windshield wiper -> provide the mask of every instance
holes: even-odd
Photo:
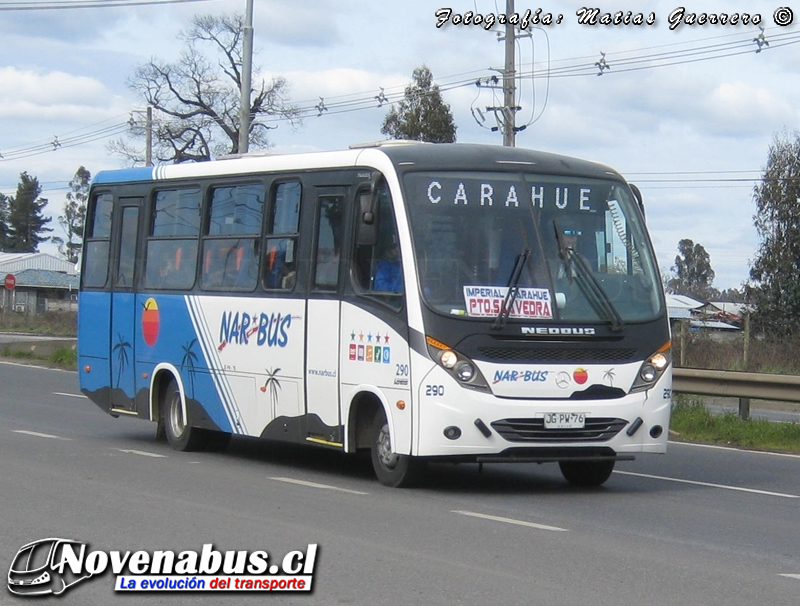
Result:
[[[605,317],[611,323],[611,330],[617,332],[624,329],[624,321],[584,258],[579,255],[573,248],[567,248],[565,252],[565,264],[568,270],[573,266],[575,270],[575,279],[581,289],[587,297],[592,305],[600,315]],[[572,278],[570,270],[570,278]]]
[[[531,255],[530,249],[524,249],[517,257],[508,282],[508,288],[501,310],[492,325],[492,329],[498,330],[504,327],[510,314],[513,305],[518,294],[518,286],[521,279],[523,270],[527,262]]]

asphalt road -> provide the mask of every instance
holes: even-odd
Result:
[[[235,439],[226,453],[177,453],[153,439],[153,424],[133,419],[108,417],[78,393],[76,374],[0,362],[0,525],[0,568],[4,579],[15,553],[25,543],[53,536],[88,541],[91,550],[198,551],[209,542],[219,551],[263,550],[276,557],[318,543],[313,593],[263,596],[257,593],[115,594],[112,574],[85,580],[47,603],[107,605],[119,600],[127,604],[263,603],[266,598],[281,604],[568,605],[797,605],[800,588],[800,458],[673,443],[666,456],[645,456],[620,465],[604,487],[590,491],[567,486],[554,465],[478,466],[433,465],[423,487],[408,490],[388,489],[374,481],[368,460],[307,448],[287,447],[246,439]],[[0,604],[31,603],[1,588]]]

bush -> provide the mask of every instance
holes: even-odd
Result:
[[[29,315],[12,312],[0,313],[0,331],[7,332],[21,332],[48,336],[73,337],[77,335],[77,312],[62,311],[64,312],[49,312],[33,315]]]

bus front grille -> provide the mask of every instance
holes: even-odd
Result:
[[[543,418],[527,418],[505,419],[492,422],[491,426],[497,433],[510,442],[587,442],[608,441],[627,425],[627,421],[616,418],[609,418],[587,417],[583,428],[567,429],[545,429]]]
[[[524,347],[495,347],[478,347],[479,357],[487,361],[557,363],[589,364],[594,363],[621,364],[635,361],[637,357],[636,349],[583,349],[576,347],[566,349],[540,348],[532,346]]]

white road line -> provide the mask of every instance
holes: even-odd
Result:
[[[132,454],[149,457],[156,458],[168,458],[164,455],[139,450],[131,449],[114,449],[123,453],[128,454]]]
[[[766,451],[754,450],[750,449],[716,445],[686,442],[670,441],[669,444],[670,449],[674,446],[688,446],[698,448],[714,449],[728,451],[734,451],[742,453],[764,455],[768,456],[792,458],[800,459],[800,455],[796,454],[788,453]]]
[[[542,530],[562,532],[567,532],[568,529],[520,520],[496,516],[474,512],[457,510],[451,512],[461,515],[473,517],[510,524],[524,526]]]
[[[82,394],[67,393],[61,392],[53,392],[53,395],[64,396],[68,397],[81,398],[86,398],[86,396]]]
[[[800,580],[800,574],[791,574],[785,573],[787,574],[779,574],[779,576]]]
[[[53,439],[69,441],[72,439],[64,437],[55,435],[38,432],[25,430],[11,430],[16,433],[38,437]]]
[[[370,493],[346,489],[330,485],[322,484],[285,477],[270,477],[271,480],[295,484],[308,487],[324,489],[359,495],[366,495]]]
[[[622,471],[613,471],[617,474],[674,482],[721,489],[736,491],[755,494],[793,499],[799,499],[800,495],[789,494],[741,487],[711,483],[675,478]]]

